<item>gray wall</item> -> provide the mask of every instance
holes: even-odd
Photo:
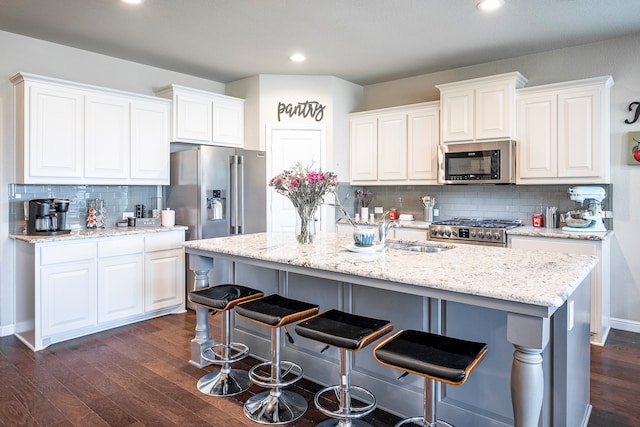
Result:
[[[434,85],[443,83],[507,72],[518,71],[530,80],[526,87],[605,75],[612,75],[615,83],[611,91],[611,132],[612,196],[607,207],[614,212],[613,227],[615,233],[611,246],[611,294],[613,327],[640,332],[640,264],[636,258],[639,249],[638,238],[640,203],[640,167],[625,165],[625,154],[628,132],[640,131],[640,121],[630,125],[623,122],[631,117],[627,107],[632,101],[640,101],[640,34],[629,36],[576,47],[557,50],[500,61],[367,86],[364,89],[363,103],[358,110],[365,110],[412,103],[437,100],[440,96]]]

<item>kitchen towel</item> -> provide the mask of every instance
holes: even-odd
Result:
[[[161,211],[161,222],[162,226],[169,227],[173,227],[175,224],[175,210],[166,209]]]

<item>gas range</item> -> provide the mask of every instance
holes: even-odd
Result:
[[[464,243],[481,245],[498,246],[506,247],[506,230],[517,227],[521,225],[521,220],[486,219],[484,218],[454,218],[449,220],[434,222],[429,225],[429,240],[442,242],[447,241],[454,243]]]

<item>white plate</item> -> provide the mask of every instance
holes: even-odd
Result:
[[[402,214],[399,216],[399,220],[402,221],[412,221],[414,220],[414,216],[411,214]]]
[[[346,245],[343,247],[349,251],[357,253],[373,253],[381,251],[384,247],[384,245],[382,244],[376,244],[369,246],[359,246],[354,243],[350,243],[352,244]]]

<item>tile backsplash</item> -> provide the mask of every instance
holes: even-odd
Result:
[[[121,219],[123,212],[134,212],[137,204],[144,204],[148,211],[155,208],[158,203],[162,203],[161,199],[157,199],[162,187],[152,186],[80,185],[38,185],[10,184],[10,233],[22,233],[24,218],[23,202],[38,198],[62,198],[71,200],[67,218],[67,228],[73,224],[80,224],[83,228],[86,224],[87,208],[87,201],[96,198],[105,200],[107,210],[106,227],[115,227],[115,222]]]
[[[363,189],[372,192],[369,212],[373,212],[373,207],[380,206],[386,210],[397,207],[399,213],[413,214],[416,220],[423,220],[423,210],[420,201],[420,196],[429,195],[436,198],[435,208],[439,210],[439,215],[434,220],[445,220],[454,217],[464,217],[506,219],[520,219],[525,224],[530,225],[532,215],[539,211],[541,207],[556,206],[561,213],[576,209],[582,209],[580,204],[569,199],[568,190],[573,185],[455,185],[433,186],[375,186],[355,187],[345,185],[338,194],[348,207],[355,209],[357,205],[354,195],[355,189]],[[608,193],[603,205],[603,210],[611,210],[612,185],[600,185]],[[606,228],[612,228],[609,223]]]

